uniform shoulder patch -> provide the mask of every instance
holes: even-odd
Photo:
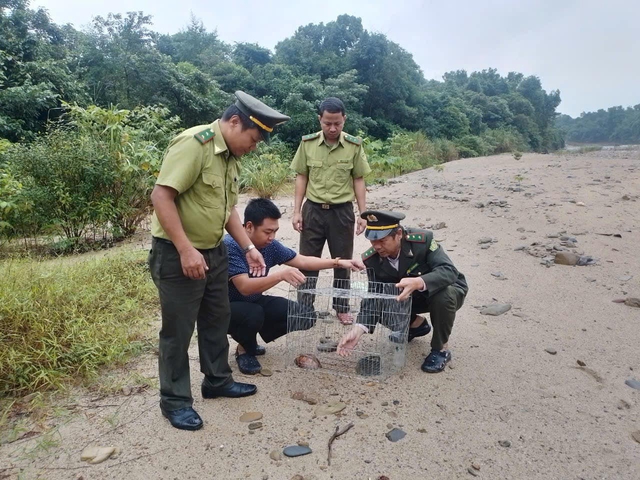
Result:
[[[362,254],[361,257],[363,261],[368,259],[373,256],[376,252],[374,248],[373,247],[369,249]]]
[[[425,234],[420,232],[415,232],[417,233],[408,233],[406,236],[406,240],[410,242],[421,243],[425,243],[426,241],[426,236]]]
[[[306,142],[317,138],[320,136],[320,132],[316,132],[316,133],[305,135],[302,137],[302,141]]]
[[[432,252],[437,250],[438,248],[438,244],[435,239],[432,239],[431,243],[429,247],[429,250],[432,251]]]
[[[345,134],[345,140],[352,144],[360,146],[362,143],[362,139],[358,137],[353,136],[348,134]]]
[[[194,134],[194,138],[200,143],[204,145],[215,137],[215,133],[214,131],[210,129],[206,129],[196,134]]]

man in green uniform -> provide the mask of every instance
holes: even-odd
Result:
[[[401,301],[411,297],[410,327],[408,331],[408,342],[417,337],[427,335],[431,330],[427,320],[418,314],[429,311],[433,327],[431,351],[422,364],[422,370],[428,373],[441,372],[452,357],[448,347],[448,342],[458,310],[463,304],[468,288],[464,275],[458,271],[444,250],[434,239],[431,231],[402,227],[399,222],[406,217],[400,213],[376,211],[366,211],[360,216],[367,221],[365,236],[373,246],[362,255],[370,281],[394,284],[402,290],[397,300]],[[363,334],[372,331],[376,322],[380,320],[379,315],[368,315],[368,319],[361,313],[356,324],[339,342],[338,355],[349,355]],[[391,340],[399,343],[405,340],[398,331],[390,335]],[[371,311],[364,308],[360,312]]]
[[[300,255],[321,257],[326,240],[331,256],[335,258],[352,258],[353,252],[355,217],[353,207],[354,197],[360,212],[366,210],[366,193],[364,177],[370,170],[360,138],[346,134],[342,131],[346,117],[345,107],[342,101],[334,97],[329,97],[320,104],[319,113],[320,131],[303,137],[291,166],[297,174],[295,185],[294,214],[292,220],[293,228],[300,233]],[[342,324],[352,324],[345,299],[334,298],[333,305]],[[349,278],[349,270],[334,269],[335,287],[344,288],[343,281]],[[366,226],[366,221],[358,218],[357,235],[361,234]],[[303,271],[307,277],[318,277],[318,271]]]
[[[234,382],[228,362],[228,344],[227,333],[230,317],[227,270],[227,250],[222,240],[225,228],[244,250],[252,275],[264,275],[265,262],[247,236],[235,207],[238,197],[238,158],[254,150],[259,141],[268,140],[274,126],[290,119],[245,93],[237,91],[237,102],[226,110],[220,120],[188,129],[173,139],[165,153],[162,166],[151,197],[155,211],[152,220],[152,247],[149,257],[150,272],[159,292],[162,315],[162,325],[159,342],[159,372],[162,413],[175,428],[197,431],[204,424],[192,405],[188,351],[194,328],[197,323],[200,365],[204,378],[201,389],[204,398],[248,396],[256,392],[256,385]]]

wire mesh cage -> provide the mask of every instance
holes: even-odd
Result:
[[[338,375],[372,377],[382,379],[399,371],[404,367],[410,319],[411,300],[398,301],[399,289],[393,284],[370,281],[367,273],[352,274],[350,279],[334,279],[330,276],[309,277],[305,283],[297,288],[290,287],[287,333],[287,366],[291,366],[334,373]],[[338,318],[337,313],[349,313],[354,323],[364,325],[369,333],[364,333],[349,356],[339,356],[336,350],[341,337],[352,329],[353,325],[343,325]]]

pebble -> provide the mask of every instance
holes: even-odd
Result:
[[[555,255],[554,261],[556,264],[567,265],[572,266],[577,265],[580,258],[580,256],[571,252],[557,252]]]
[[[272,460],[277,461],[281,460],[282,458],[282,453],[277,450],[272,450],[269,455]]]
[[[250,423],[248,427],[250,431],[251,430],[255,430],[260,429],[263,427],[263,423],[261,422],[252,422],[254,423]]]
[[[640,381],[633,379],[629,379],[625,381],[625,384],[630,387],[637,390],[640,390]]]
[[[485,307],[480,310],[480,314],[485,315],[497,316],[501,315],[505,313],[511,309],[511,304],[505,304],[495,303],[497,304],[492,304]]]
[[[303,446],[295,445],[293,446],[288,446],[283,449],[283,455],[290,457],[294,457],[306,455],[312,453],[312,451],[309,447]]]
[[[307,447],[309,447],[309,442],[302,440],[301,440],[297,442],[298,446]]]
[[[315,411],[316,416],[332,415],[340,412],[346,408],[346,404],[341,402],[333,402],[327,404],[318,406]]]
[[[493,239],[490,237],[483,237],[478,240],[478,244],[485,244],[492,243]]]
[[[631,297],[626,299],[625,298],[624,304],[625,302],[625,305],[633,307],[640,308],[640,298],[637,298]]]
[[[406,432],[402,430],[397,428],[393,428],[393,429],[385,434],[386,437],[392,442],[396,442],[400,440],[406,436]]]
[[[469,467],[467,471],[468,471],[468,473],[475,477],[479,476],[479,473],[471,467]]]
[[[636,431],[631,434],[632,438],[637,442],[640,443],[640,430]]]
[[[266,368],[263,367],[260,372],[259,372],[261,376],[265,377],[269,377],[273,375],[273,373],[270,369]]]
[[[509,448],[511,446],[511,442],[507,440],[502,440],[498,442],[500,446],[507,448]]]
[[[546,352],[552,355],[556,355],[557,353],[557,351],[555,349],[551,348],[546,348],[545,351]]]
[[[582,367],[585,367],[586,365],[586,363],[585,362],[581,360],[577,360],[577,364]]]
[[[250,423],[259,420],[263,418],[263,414],[259,412],[247,412],[242,415],[241,414],[240,420],[241,422]]]

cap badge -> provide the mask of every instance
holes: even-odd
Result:
[[[371,214],[370,213],[367,217],[367,220],[370,222],[377,222],[378,220],[378,219],[375,215]]]

